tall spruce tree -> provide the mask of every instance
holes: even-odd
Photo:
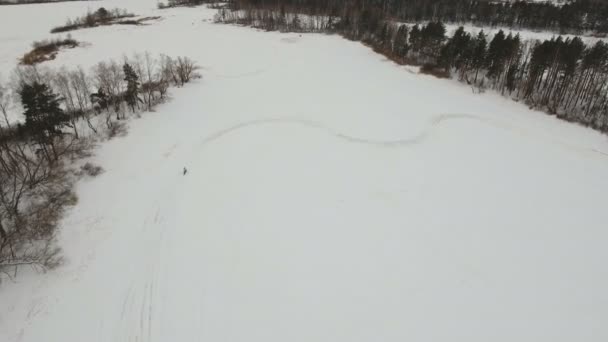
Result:
[[[394,45],[394,52],[398,57],[402,58],[406,57],[409,51],[410,47],[408,40],[408,29],[407,25],[401,25],[397,31],[395,38]]]
[[[477,82],[478,75],[480,70],[484,67],[486,58],[487,48],[487,41],[486,36],[483,30],[481,30],[475,39],[474,45],[474,49],[472,59],[472,65],[475,70],[475,75],[474,82]]]
[[[420,26],[417,24],[412,27],[412,28],[409,35],[409,44],[411,48],[412,52],[419,53],[422,45],[421,38],[421,33]]]
[[[53,93],[51,89],[46,84],[35,82],[32,84],[23,84],[19,92],[24,110],[25,122],[25,129],[35,140],[41,147],[41,148],[50,162],[56,161],[58,157],[54,141],[56,137],[62,134],[61,128],[68,124],[69,118],[60,107],[60,99],[58,95]]]
[[[492,78],[496,77],[501,73],[504,68],[504,61],[506,53],[507,47],[506,38],[504,32],[501,30],[499,30],[490,43],[487,54],[486,65],[488,69],[488,77]]]
[[[125,76],[125,80],[127,83],[127,89],[125,93],[125,100],[134,113],[135,108],[141,100],[138,95],[139,89],[139,85],[140,85],[138,76],[132,67],[132,66],[127,63],[123,64],[123,71]]]

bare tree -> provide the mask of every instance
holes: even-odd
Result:
[[[160,81],[158,78],[159,74],[156,70],[158,66],[158,61],[151,56],[149,52],[146,52],[143,57],[143,69],[141,74],[140,79],[142,83],[142,90],[144,94],[144,99],[147,106],[147,110],[151,110],[154,104],[156,103],[155,92],[159,90],[159,85]]]
[[[76,97],[71,86],[71,83],[68,70],[64,67],[57,72],[53,74],[53,85],[55,90],[59,93],[62,98],[65,109],[70,119],[70,126],[73,130],[75,138],[78,140],[79,136],[76,122],[81,113],[77,108]]]
[[[11,102],[10,92],[9,92],[8,88],[1,83],[0,84],[0,111],[3,115],[4,125],[6,125],[6,129],[10,129],[11,127],[10,121],[8,117],[8,113]],[[2,128],[3,124],[0,124],[0,131]],[[1,78],[0,76],[0,80],[1,82]]]
[[[80,112],[85,119],[89,128],[95,133],[97,133],[97,131],[93,126],[90,120],[90,114],[95,112],[91,110],[92,106],[90,99],[90,94],[92,93],[89,80],[83,68],[80,65],[77,69],[69,73],[70,85],[74,93]]]
[[[179,79],[181,87],[186,83],[190,82],[192,79],[199,78],[200,74],[197,71],[201,68],[196,65],[194,61],[187,57],[178,57],[175,63],[175,71]]]

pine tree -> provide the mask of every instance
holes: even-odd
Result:
[[[459,57],[464,54],[468,46],[469,42],[471,38],[469,34],[464,31],[464,27],[460,26],[454,34],[442,48],[439,59],[439,64],[447,69],[454,67],[459,68],[463,61]]]
[[[399,28],[395,37],[394,49],[394,53],[399,57],[403,58],[407,55],[410,48],[408,41],[408,29],[407,25],[401,25]]]
[[[486,59],[486,54],[487,42],[485,33],[481,30],[478,34],[474,41],[474,48],[471,59],[471,63],[475,71],[475,75],[474,82],[476,83],[480,69],[484,68],[484,64]]]
[[[503,31],[499,30],[492,40],[488,49],[486,63],[488,70],[488,77],[497,77],[504,68],[504,59],[506,48],[506,39]]]
[[[417,24],[412,27],[409,37],[409,41],[412,51],[417,53],[420,52],[421,46],[421,33],[420,28],[418,24]]]
[[[45,84],[35,82],[31,85],[25,83],[20,89],[19,93],[24,110],[25,122],[25,130],[30,133],[45,153],[51,163],[59,158],[54,144],[55,137],[62,135],[61,128],[65,126],[69,120],[69,118],[60,107],[60,100],[58,95],[53,93],[51,89]],[[49,146],[53,154],[53,158],[47,150]]]
[[[125,75],[125,80],[127,83],[127,89],[125,93],[125,100],[134,113],[135,108],[138,104],[138,102],[142,102],[138,96],[139,88],[139,80],[138,76],[133,69],[128,63],[125,63],[123,67],[123,71]]]
[[[420,35],[423,55],[429,59],[434,59],[439,57],[441,51],[442,45],[445,39],[445,34],[446,30],[444,24],[440,22],[431,22],[422,28]]]
[[[389,31],[389,27],[387,22],[383,22],[385,23],[380,27],[376,38],[378,46],[379,46],[384,49],[388,44],[390,42]]]

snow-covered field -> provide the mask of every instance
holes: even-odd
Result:
[[[156,11],[154,2],[106,0],[95,3],[70,3],[0,8],[1,72],[6,75],[31,41],[48,37],[48,29],[95,6],[126,7],[139,14],[160,13],[164,18],[153,25],[138,27],[105,27],[73,32],[74,37],[91,45],[62,52],[49,66],[89,65],[136,51],[191,56],[202,66],[203,80],[172,92],[172,101],[131,122],[129,135],[101,144],[92,160],[107,170],[101,176],[78,183],[79,202],[65,218],[59,239],[67,261],[64,266],[43,275],[23,271],[15,284],[6,281],[0,288],[0,341],[267,341],[535,341],[608,341],[608,213],[605,202],[608,191],[608,141],[605,135],[555,119],[493,94],[477,95],[461,84],[420,75],[391,63],[362,45],[333,36],[271,33],[211,23],[214,11],[205,8]]]
[[[88,1],[6,6],[0,6],[0,73],[5,74],[11,71],[20,57],[31,49],[31,45],[34,41],[65,36],[64,34],[54,35],[49,33],[52,28],[64,24],[67,19],[84,16],[88,10],[94,11],[101,7],[112,8],[124,8],[138,15],[145,15],[156,7],[156,2],[148,0],[103,0],[101,1]],[[78,37],[79,33],[73,32],[74,37]]]

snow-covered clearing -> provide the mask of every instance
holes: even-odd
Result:
[[[362,45],[336,36],[266,32],[210,23],[214,10],[180,8],[156,12],[154,3],[110,1],[53,4],[30,28],[28,5],[0,9],[3,74],[9,73],[22,43],[25,47],[68,16],[78,16],[91,6],[126,7],[141,15],[153,12],[165,18],[152,25],[137,27],[110,26],[73,32],[74,39],[92,43],[87,47],[62,52],[49,66],[88,65],[136,51],[190,56],[203,66],[203,80],[172,92],[173,100],[130,124],[130,134],[101,145],[92,160],[106,169],[105,174],[78,183],[79,204],[65,217],[60,239],[67,263],[43,276],[23,270],[16,283],[5,282],[0,289],[0,341],[332,341],[608,341],[608,212],[604,201],[608,190],[608,142],[605,136],[528,109],[494,94],[474,95],[467,86],[418,74],[389,62]],[[21,23],[25,30],[11,30],[6,29]]]
[[[64,25],[67,19],[71,19],[85,15],[89,11],[93,12],[101,7],[112,8],[124,8],[138,15],[145,15],[154,10],[156,3],[146,0],[104,0],[102,1],[91,1],[38,4],[7,6],[0,6],[0,71],[6,79],[9,73],[23,54],[31,50],[31,44],[35,41],[66,36],[68,34],[49,34],[50,30],[54,27]],[[122,27],[123,30],[133,30],[133,27]],[[75,37],[80,35],[74,32],[68,32]],[[93,30],[103,30],[103,28],[94,28]]]

